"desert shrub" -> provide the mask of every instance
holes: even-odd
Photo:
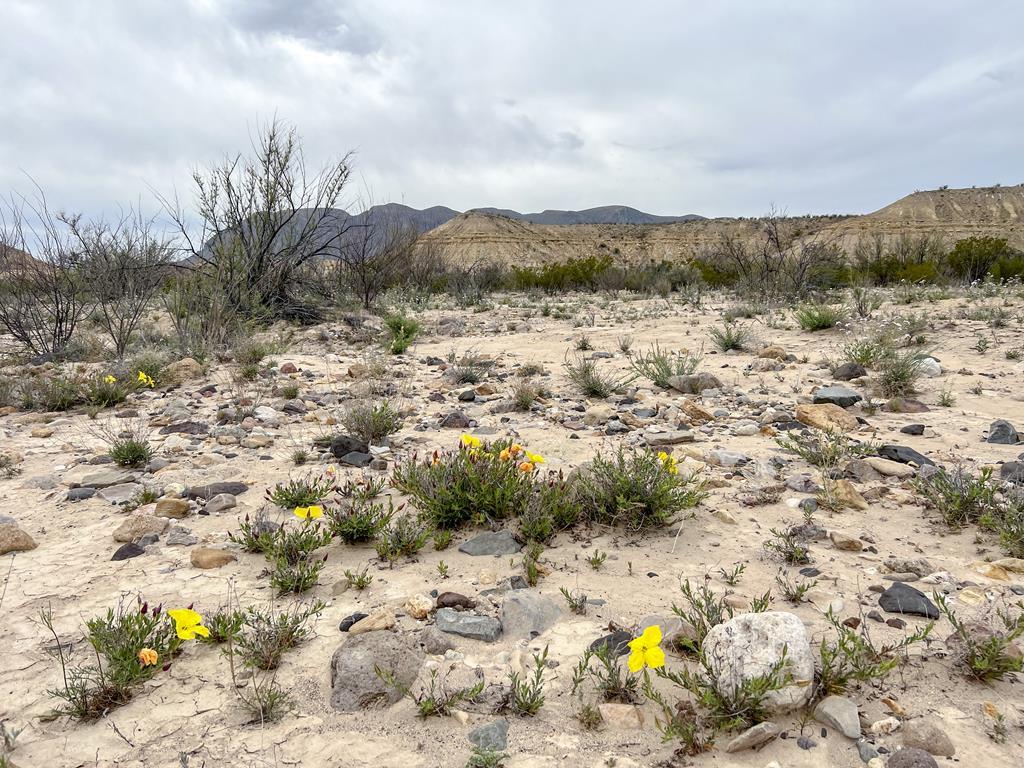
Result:
[[[640,702],[640,676],[623,668],[622,657],[615,648],[610,648],[606,645],[600,645],[595,648],[588,648],[581,657],[574,670],[571,694],[575,695],[585,683],[589,683],[600,701],[633,704]]]
[[[713,627],[723,623],[733,617],[734,613],[733,609],[726,601],[727,594],[716,595],[710,587],[710,577],[705,577],[702,584],[694,588],[687,579],[681,585],[685,606],[672,605],[672,612],[693,629],[692,636],[681,637],[676,643],[681,649],[690,653],[698,653],[707,635]]]
[[[846,316],[845,307],[821,303],[811,303],[800,306],[794,310],[794,315],[799,326],[803,330],[813,332],[832,328],[839,324]]]
[[[1009,557],[1024,558],[1024,492],[1018,491],[1005,491],[1006,498],[999,512],[981,521],[998,533],[1002,544]]]
[[[420,332],[421,326],[419,322],[402,314],[397,314],[385,318],[384,323],[389,335],[387,347],[392,354],[401,354],[406,351]]]
[[[128,435],[116,439],[109,449],[108,454],[118,466],[135,468],[145,466],[152,459],[153,453],[148,441],[133,435]]]
[[[703,483],[692,476],[680,474],[673,458],[666,454],[656,454],[646,449],[627,449],[619,447],[614,455],[607,457],[599,454],[578,472],[576,484],[583,512],[591,521],[602,524],[621,525],[632,531],[669,524],[679,511],[696,506],[707,496]]]
[[[85,385],[84,398],[88,404],[101,408],[111,407],[125,401],[128,395],[132,390],[132,385],[116,378],[111,374],[93,376]]]
[[[861,337],[842,346],[841,356],[842,362],[854,362],[869,368],[873,367],[893,353],[893,345],[888,337],[883,335]]]
[[[522,471],[520,458],[525,461],[528,457],[523,449],[506,440],[486,445],[466,435],[457,450],[437,452],[422,462],[415,458],[397,467],[392,478],[392,485],[409,496],[422,517],[435,529],[456,529],[468,525],[495,522],[514,516],[525,507],[533,489],[535,468]]]
[[[512,712],[521,716],[534,716],[539,712],[545,702],[544,689],[544,674],[547,666],[548,645],[541,654],[533,654],[533,673],[524,679],[517,670],[509,673],[509,684],[511,691],[509,703],[509,708]]]
[[[147,350],[135,355],[131,360],[128,369],[133,380],[138,378],[138,373],[143,373],[158,386],[161,382],[163,370],[169,361],[165,353],[153,350]]]
[[[460,356],[453,350],[448,354],[448,360],[450,367],[446,373],[447,377],[456,384],[477,384],[484,378],[491,363],[474,349],[469,349]]]
[[[240,529],[237,533],[229,532],[229,540],[240,545],[245,551],[259,554],[266,553],[272,546],[279,526],[268,519],[264,510],[260,510],[252,520],[247,513],[240,524]]]
[[[451,690],[446,685],[446,677],[439,679],[438,669],[432,669],[427,683],[419,693],[414,694],[409,687],[398,681],[392,671],[375,665],[375,673],[386,686],[393,688],[403,696],[411,699],[417,707],[418,717],[425,718],[433,716],[446,716],[452,714],[452,709],[462,702],[474,702],[483,692],[485,685],[483,680],[472,686]]]
[[[1012,253],[1005,238],[983,237],[971,237],[959,240],[947,256],[948,268],[953,276],[968,283],[983,280],[987,275],[991,267]]]
[[[713,328],[709,330],[709,335],[716,348],[723,352],[734,350],[743,350],[750,342],[752,335],[748,327],[736,323],[726,322],[719,328]]]
[[[27,402],[31,403],[30,407],[40,408],[45,411],[63,412],[82,404],[85,400],[84,382],[80,378],[70,375],[57,373],[52,375],[40,377],[33,379],[25,392]]]
[[[633,380],[634,377],[626,377],[620,378],[600,371],[596,361],[578,356],[573,359],[567,359],[564,365],[567,377],[585,396],[590,397],[604,399]]]
[[[950,527],[959,528],[971,523],[978,523],[984,518],[998,514],[996,498],[997,487],[991,478],[992,472],[990,468],[984,468],[977,477],[961,467],[957,467],[951,471],[940,469],[926,479],[915,479],[915,488],[923,499],[927,507],[936,509]]]
[[[395,509],[389,497],[385,508],[384,503],[362,496],[357,496],[340,506],[329,509],[326,513],[327,522],[332,534],[347,544],[354,544],[374,540],[386,527],[401,508]]]
[[[791,528],[778,529],[774,527],[770,529],[771,536],[761,544],[766,554],[777,558],[788,565],[806,565],[812,562],[809,550],[799,535]]]
[[[957,649],[955,656],[958,665],[968,677],[985,682],[1003,679],[1007,674],[1021,671],[1024,666],[1020,652],[1014,644],[1015,640],[1024,635],[1024,602],[1017,602],[1015,615],[1011,608],[995,608],[994,620],[989,627],[976,622],[970,625],[964,622],[949,605],[945,595],[935,593],[935,600],[939,610],[953,626]]]
[[[275,611],[272,605],[266,610],[253,607],[246,609],[241,629],[233,641],[233,645],[245,666],[252,669],[269,670],[277,669],[286,651],[297,646],[311,635],[311,628],[307,626],[310,619],[319,616],[327,605],[318,600],[309,604],[296,603],[281,611]]]
[[[534,484],[534,489],[518,519],[520,536],[528,542],[548,542],[557,532],[571,528],[579,521],[582,511],[578,487],[574,481],[568,479],[560,472],[549,472],[547,478],[538,477]]]
[[[516,288],[523,290],[540,289],[550,294],[563,293],[569,290],[598,290],[600,277],[611,268],[614,262],[612,256],[606,256],[571,259],[564,262],[552,263],[537,267],[513,267],[513,283]]]
[[[669,388],[669,380],[674,377],[693,374],[703,358],[701,354],[692,354],[686,350],[680,351],[667,351],[661,349],[657,341],[647,352],[634,354],[630,358],[630,366],[635,373],[652,381],[655,385],[664,389]]]
[[[416,518],[408,515],[404,515],[393,520],[379,532],[375,546],[378,558],[392,566],[401,557],[412,557],[424,547],[430,535],[430,529]]]
[[[924,351],[912,349],[893,349],[877,363],[878,373],[878,385],[882,394],[887,397],[899,397],[912,394],[916,391],[916,383],[921,378],[924,359],[929,355]]]
[[[204,620],[204,624],[209,631],[209,635],[205,637],[199,637],[200,642],[218,645],[235,640],[241,631],[246,617],[245,612],[229,607],[222,606],[215,611],[207,615]]]
[[[349,406],[342,415],[341,422],[349,433],[366,443],[377,445],[391,435],[399,431],[405,421],[399,411],[386,400],[376,403],[360,402]]]
[[[514,407],[517,411],[524,412],[531,410],[534,403],[543,393],[543,388],[529,381],[518,381],[514,383],[512,391],[512,402]]]
[[[158,607],[152,611],[140,598],[135,605],[118,604],[103,616],[86,621],[86,639],[92,655],[88,663],[72,665],[72,644],[62,642],[53,625],[52,611],[48,608],[41,612],[40,620],[54,638],[56,655],[62,668],[63,686],[49,691],[50,695],[63,701],[57,711],[82,719],[103,717],[110,709],[127,703],[138,685],[149,679],[173,658],[180,648],[181,641],[170,618]],[[155,661],[141,653],[145,650],[154,652]]]
[[[776,443],[785,450],[795,453],[810,464],[817,467],[826,468],[836,467],[845,457],[871,455],[877,450],[873,445],[859,442],[839,432],[825,430],[811,429],[804,433],[795,433],[776,438]]]
[[[267,497],[274,504],[285,509],[315,505],[327,498],[334,489],[335,485],[334,479],[328,475],[318,476],[311,474],[303,478],[291,478],[285,483],[277,483],[272,491],[267,490]]]

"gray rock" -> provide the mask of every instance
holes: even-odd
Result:
[[[88,499],[92,497],[96,494],[96,489],[91,487],[80,487],[76,488],[70,489],[67,495],[67,500],[72,501],[79,501]]]
[[[198,538],[194,535],[186,528],[179,526],[173,526],[167,531],[165,539],[168,546],[191,546],[198,543]]]
[[[839,381],[849,381],[853,379],[863,377],[867,375],[867,370],[863,365],[853,362],[847,362],[837,367],[833,374],[833,378]]]
[[[956,752],[955,746],[948,735],[947,730],[940,721],[929,717],[924,717],[906,721],[902,729],[902,743],[905,748],[917,748],[926,751],[932,755],[947,757],[953,757]]]
[[[438,630],[435,626],[431,625],[422,630],[419,634],[417,641],[419,645],[426,654],[435,655],[443,655],[446,651],[454,649],[455,645],[451,637]]]
[[[331,452],[335,458],[340,459],[351,452],[368,453],[369,449],[368,444],[356,438],[342,434],[333,436],[331,440]]]
[[[476,392],[472,389],[468,389],[459,393],[458,398],[459,402],[474,402],[476,398]]]
[[[350,636],[334,653],[331,663],[331,706],[337,711],[354,711],[371,708],[380,708],[397,702],[403,696],[397,689],[385,685],[375,672],[375,665],[389,671],[402,686],[411,687],[416,680],[424,658],[423,652],[405,636],[391,632],[379,631]]]
[[[939,611],[929,598],[920,591],[902,582],[896,582],[882,593],[879,597],[879,606],[887,612],[908,615],[917,615],[932,619],[939,619]]]
[[[751,460],[749,456],[740,452],[727,450],[720,448],[716,448],[707,452],[706,457],[709,463],[720,466],[729,467],[741,466],[747,463]]]
[[[174,434],[195,435],[206,435],[209,431],[209,426],[204,423],[193,421],[186,421],[167,425],[159,429],[159,434],[164,435]]]
[[[285,413],[296,414],[305,414],[309,408],[306,405],[301,399],[296,398],[286,401],[281,405],[280,410]]]
[[[367,453],[353,451],[346,454],[339,459],[341,463],[350,466],[361,468],[368,466],[373,461],[373,456]]]
[[[780,730],[779,726],[770,721],[765,721],[747,729],[729,741],[725,750],[728,754],[757,748],[778,737]]]
[[[1010,461],[1004,463],[1000,468],[1000,477],[1002,481],[1011,483],[1024,485],[1024,461]]]
[[[933,461],[919,452],[911,448],[905,446],[891,445],[883,445],[877,450],[877,454],[882,457],[905,464],[915,464],[920,467],[926,465],[934,465]]]
[[[849,738],[854,739],[859,739],[861,735],[861,729],[857,704],[846,697],[833,695],[822,699],[814,709],[814,716],[816,720],[839,731]]]
[[[832,386],[819,388],[813,395],[813,404],[831,403],[845,408],[853,405],[863,399],[857,392],[842,386],[834,385]]]
[[[674,430],[665,432],[644,432],[644,439],[647,444],[652,447],[658,447],[676,445],[676,444],[694,442],[695,438],[693,432],[686,430]]]
[[[878,750],[871,744],[863,739],[859,739],[856,744],[861,761],[867,763],[872,759],[879,756]]]
[[[136,483],[124,483],[122,484],[108,486],[99,491],[99,497],[112,504],[121,504],[131,500],[138,496],[143,489],[143,485]]]
[[[987,442],[991,444],[999,444],[1014,445],[1020,442],[1020,438],[1018,433],[1011,423],[1002,419],[993,422],[990,426]]]
[[[234,496],[238,496],[246,492],[250,487],[244,483],[235,481],[222,481],[200,486],[189,487],[184,494],[191,499],[211,499],[220,494],[230,494]]]
[[[886,768],[938,768],[937,761],[926,751],[915,748],[903,748],[891,756],[886,764]]]
[[[220,493],[208,500],[204,508],[208,514],[212,514],[237,507],[237,499],[233,494],[227,493]]]
[[[465,542],[457,548],[461,552],[473,556],[493,556],[515,554],[521,551],[522,546],[508,529],[495,532],[487,532],[479,535]]]
[[[133,473],[118,469],[108,469],[100,472],[85,476],[81,482],[81,486],[91,488],[98,490],[113,486],[132,483],[136,480],[137,475]]]
[[[458,410],[444,416],[440,421],[441,428],[468,429],[471,425],[471,420],[464,411]]]
[[[623,656],[630,652],[628,643],[635,638],[632,633],[624,630],[617,630],[609,634],[601,637],[592,642],[589,646],[589,650],[596,652],[605,647],[610,650],[613,658]]]
[[[924,435],[925,425],[917,423],[913,424],[904,425],[900,430],[901,433],[916,436]]]
[[[712,628],[705,639],[703,649],[707,656],[714,685],[724,695],[733,695],[746,682],[768,672],[786,652],[785,671],[791,675],[790,683],[766,695],[766,707],[770,713],[783,713],[803,706],[810,698],[814,676],[814,655],[811,650],[808,634],[802,622],[796,615],[782,612],[745,613]]]
[[[822,489],[810,474],[802,473],[797,473],[786,478],[786,487],[798,493],[816,493]]]
[[[503,635],[515,639],[529,638],[544,631],[556,623],[563,613],[559,604],[539,593],[528,590],[515,590],[508,593],[502,604],[501,624]]]
[[[719,379],[710,373],[697,373],[697,374],[669,377],[668,382],[670,387],[684,394],[701,394],[703,391],[713,389],[721,389],[723,385]]]
[[[502,628],[501,622],[495,618],[467,612],[459,612],[450,608],[442,608],[437,611],[435,615],[436,628],[440,631],[486,642],[495,642],[501,634]]]
[[[133,543],[125,543],[115,551],[111,559],[113,561],[119,561],[133,558],[144,554],[144,549],[140,545]]]
[[[500,752],[504,751],[507,745],[507,737],[509,726],[508,720],[500,719],[490,723],[480,726],[471,731],[468,736],[469,742],[480,749]]]

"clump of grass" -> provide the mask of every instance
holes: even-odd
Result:
[[[490,364],[488,360],[480,355],[475,349],[471,349],[458,356],[453,350],[449,354],[449,361],[451,365],[447,372],[448,377],[457,384],[478,384],[484,379]]]
[[[483,692],[486,683],[481,681],[472,686],[449,690],[444,679],[439,680],[438,669],[431,669],[429,680],[419,693],[413,694],[410,688],[397,679],[392,671],[375,666],[375,672],[384,684],[398,691],[402,696],[410,699],[416,705],[418,716],[423,719],[434,716],[448,716],[457,705],[464,702],[474,702]]]
[[[247,513],[240,524],[240,529],[237,533],[229,532],[228,536],[231,541],[242,546],[246,552],[263,554],[270,550],[273,545],[279,526],[269,520],[264,510],[260,510],[252,520]]]
[[[580,615],[585,615],[587,608],[587,595],[577,590],[570,592],[566,587],[560,587],[560,592],[565,600],[570,611],[575,614]]]
[[[806,434],[798,433],[776,438],[777,444],[784,449],[796,454],[813,466],[827,469],[838,466],[841,461],[849,457],[875,454],[876,447],[856,441],[839,432],[825,430],[811,429]]]
[[[539,654],[533,654],[533,669],[532,674],[524,679],[516,670],[509,673],[509,683],[511,691],[509,706],[512,712],[521,716],[534,716],[539,712],[545,702],[544,689],[544,675],[547,664],[548,652],[548,646]]]
[[[407,350],[421,330],[421,326],[418,321],[403,314],[397,314],[385,318],[384,323],[389,335],[387,346],[391,354],[402,354]]]
[[[109,374],[95,376],[86,384],[84,397],[86,402],[99,408],[111,407],[125,401],[132,388],[131,386]]]
[[[910,349],[893,349],[878,362],[878,385],[882,394],[887,397],[900,397],[916,393],[916,384],[922,375],[923,366],[927,353],[920,350]]]
[[[640,702],[640,676],[623,668],[622,659],[615,650],[603,644],[594,649],[588,648],[581,657],[573,672],[571,694],[576,695],[577,691],[587,682],[593,689],[599,701],[632,704]]]
[[[951,528],[960,528],[972,523],[978,523],[997,512],[996,500],[997,486],[992,480],[992,470],[985,467],[977,477],[961,467],[957,467],[950,472],[942,468],[926,479],[916,479],[914,484],[917,491],[923,498],[925,505],[936,510]]]
[[[513,385],[512,394],[512,402],[513,406],[517,411],[524,412],[529,411],[538,398],[542,396],[543,391],[541,387],[529,381],[518,381]]]
[[[701,354],[693,354],[685,350],[679,351],[671,351],[663,350],[657,342],[650,349],[645,352],[635,354],[630,357],[630,364],[633,372],[650,380],[659,387],[667,390],[670,386],[669,382],[672,377],[690,375],[696,371],[703,358]]]
[[[346,580],[346,586],[360,591],[364,590],[372,584],[373,576],[368,574],[368,566],[364,566],[360,571],[354,571],[347,569],[343,572]]]
[[[580,391],[584,396],[601,399],[607,398],[616,391],[627,385],[634,377],[619,378],[609,374],[602,373],[595,360],[578,356],[573,359],[567,359],[564,365],[567,377]]]
[[[127,703],[139,685],[152,677],[176,655],[182,643],[170,618],[158,607],[152,610],[140,598],[135,605],[118,604],[104,615],[86,621],[86,638],[91,654],[90,661],[79,665],[72,663],[72,644],[63,642],[54,627],[51,607],[40,613],[40,621],[54,638],[55,648],[53,652],[61,666],[63,685],[48,692],[61,701],[57,711],[81,719],[93,719],[104,716],[109,710]],[[155,651],[157,664],[147,664],[139,656],[143,648]]]
[[[232,359],[241,367],[249,366],[254,367],[258,370],[259,366],[273,351],[273,346],[265,342],[252,339],[246,339],[236,346],[232,351]]]
[[[800,328],[806,331],[813,332],[833,328],[846,318],[846,307],[821,303],[809,303],[794,309],[794,315]]]
[[[810,552],[796,534],[791,530],[780,530],[776,528],[770,528],[771,537],[763,542],[763,548],[765,552],[778,558],[788,565],[805,565],[811,563]]]
[[[406,515],[393,520],[388,527],[384,528],[379,534],[375,546],[378,558],[392,566],[401,557],[412,557],[424,547],[430,535],[430,530],[414,517]]]
[[[709,335],[716,348],[723,353],[733,350],[740,351],[746,348],[752,337],[751,331],[746,326],[736,323],[726,322],[719,328],[713,328],[709,330]]]
[[[119,423],[112,420],[106,423],[99,424],[90,430],[92,434],[107,444],[109,457],[119,466],[135,468],[145,466],[153,458],[153,451],[149,441],[149,428],[142,420],[131,420]]]
[[[466,768],[501,768],[508,756],[507,754],[490,748],[474,746],[470,756],[466,764]]]
[[[346,504],[327,510],[326,517],[331,533],[348,545],[372,541],[384,530],[401,507],[396,510],[391,499],[387,498],[387,505],[364,496],[356,496]]]
[[[386,400],[377,403],[359,402],[348,406],[341,419],[342,424],[350,434],[369,444],[379,445],[387,438],[401,429],[404,420],[399,411]]]
[[[592,521],[600,524],[621,525],[632,531],[668,525],[679,511],[697,506],[707,495],[704,483],[691,476],[679,473],[674,460],[666,455],[658,455],[644,449],[627,449],[620,446],[614,455],[606,456],[599,454],[576,475],[576,485],[583,513]]]
[[[546,375],[546,370],[542,364],[530,362],[532,363],[525,363],[515,370],[515,375],[521,378],[529,378],[535,376]]]
[[[285,509],[293,509],[297,507],[306,507],[318,504],[329,496],[334,489],[334,480],[327,476],[316,476],[310,475],[303,478],[294,479],[290,478],[286,483],[277,483],[273,490],[267,490],[267,497],[274,504]]]
[[[1020,653],[1014,646],[1014,641],[1024,635],[1024,601],[1016,604],[1016,616],[1009,609],[995,608],[995,625],[987,627],[970,626],[963,621],[949,605],[945,596],[937,593],[934,597],[939,610],[952,625],[959,649],[956,657],[958,665],[969,678],[986,682],[1003,679],[1007,674],[1021,671],[1024,666]]]
[[[309,637],[312,631],[308,624],[309,620],[320,615],[326,606],[324,602],[318,600],[308,604],[296,603],[280,611],[275,611],[272,605],[267,609],[252,607],[246,609],[241,629],[233,643],[244,665],[250,669],[273,670],[278,668],[285,652],[295,647]]]
[[[589,335],[585,333],[581,333],[577,338],[574,346],[577,351],[584,352],[593,350],[593,346]]]

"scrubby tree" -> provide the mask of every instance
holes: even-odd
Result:
[[[347,230],[347,216],[336,208],[350,176],[351,154],[328,163],[313,173],[307,170],[300,138],[296,130],[276,120],[261,129],[248,156],[239,154],[194,172],[195,210],[191,214],[175,199],[161,199],[181,233],[187,266],[218,282],[230,308],[244,318],[259,319],[281,317],[310,321],[320,318],[319,308],[303,303],[301,293],[305,269],[320,259],[335,256]],[[192,216],[198,218],[198,227],[192,226]]]
[[[990,268],[1002,258],[1010,255],[1011,251],[1005,238],[989,237],[972,237],[959,240],[949,254],[947,261],[950,272],[956,277],[971,282],[983,280],[989,272]]]
[[[344,286],[357,296],[365,310],[371,309],[378,296],[385,290],[402,279],[402,274],[413,259],[413,253],[419,233],[411,226],[386,213],[369,206],[361,213],[348,221],[346,237],[338,243],[337,252],[340,278]]]

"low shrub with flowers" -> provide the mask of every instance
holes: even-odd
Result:
[[[41,612],[41,622],[53,636],[55,643],[54,653],[61,665],[63,686],[48,692],[64,702],[57,711],[84,719],[100,718],[111,709],[129,702],[137,686],[168,666],[170,660],[176,656],[183,642],[208,634],[200,615],[188,608],[164,611],[159,606],[153,609],[140,599],[133,605],[118,604],[104,615],[87,621],[86,639],[91,649],[90,659],[82,664],[74,664],[72,645],[61,640],[54,627],[51,609]]]
[[[392,479],[393,486],[408,495],[424,521],[436,529],[456,529],[469,525],[480,525],[516,517],[531,505],[538,503],[535,497],[543,484],[539,467],[545,459],[508,439],[487,443],[471,435],[463,435],[457,450],[435,452],[421,462],[415,458],[396,469]]]

